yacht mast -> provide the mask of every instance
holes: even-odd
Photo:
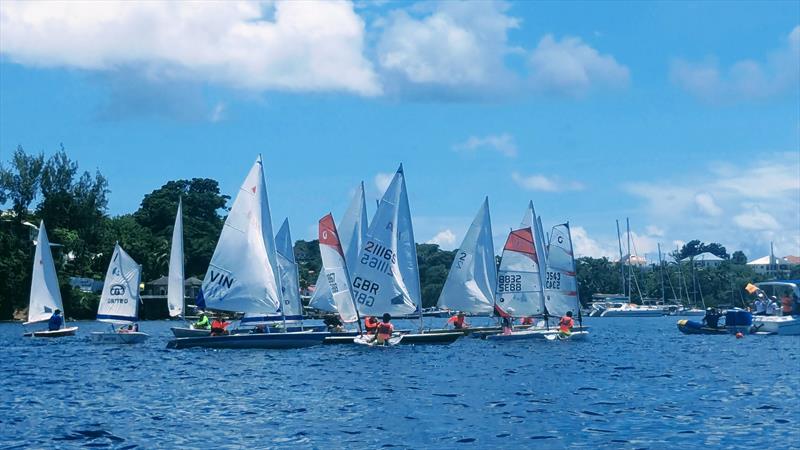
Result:
[[[619,259],[621,283],[622,295],[624,296],[626,291],[625,282],[625,267],[623,263],[623,252],[621,244],[621,237],[620,233],[619,220],[616,220],[617,233],[618,237],[619,253]]]

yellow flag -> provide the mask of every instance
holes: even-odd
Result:
[[[750,294],[753,294],[759,290],[760,289],[756,286],[750,283],[749,283],[745,286],[745,290]]]

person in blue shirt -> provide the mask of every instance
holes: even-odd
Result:
[[[56,309],[53,314],[50,318],[48,322],[48,331],[55,331],[60,329],[63,322],[63,318],[59,309]]]

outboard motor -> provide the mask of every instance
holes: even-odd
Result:
[[[725,325],[730,334],[734,334],[738,332],[745,334],[749,334],[752,327],[753,319],[752,314],[748,311],[736,308],[726,311],[725,320],[726,320]]]

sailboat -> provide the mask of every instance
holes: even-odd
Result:
[[[91,332],[90,337],[93,343],[131,344],[144,342],[150,335],[138,331],[139,288],[141,277],[141,266],[116,243],[106,275],[97,313],[97,320],[111,324],[112,330],[116,324],[123,327],[109,332]]]
[[[167,304],[170,316],[173,318],[183,318],[185,313],[185,302],[183,234],[182,205],[182,199],[179,199],[178,206],[172,236],[168,280]],[[171,327],[170,329],[176,337],[204,336],[210,335],[210,329],[196,329],[190,326],[188,327]]]
[[[59,310],[65,316],[56,272],[49,241],[43,220],[39,224],[33,268],[27,320],[23,325],[27,326],[32,324],[45,322],[49,320],[55,311]],[[67,327],[65,319],[62,327],[56,330],[44,330],[25,333],[25,336],[42,337],[73,336],[79,327]]]
[[[281,311],[282,297],[275,244],[272,232],[271,219],[261,157],[259,156],[242,184],[227,218],[204,279],[198,307],[254,315]],[[168,343],[169,348],[205,347],[210,348],[297,348],[321,344],[327,334],[311,332],[290,333],[285,332],[271,333],[236,334],[217,336],[177,338]]]
[[[401,344],[447,344],[454,341],[463,334],[459,332],[441,333],[422,333],[421,293],[416,248],[402,164],[398,169],[382,198],[368,230],[355,267],[350,269],[352,294],[360,314],[379,317],[386,313],[393,317],[418,316],[420,323],[420,333],[404,335]]]
[[[568,312],[576,313],[579,326],[578,330],[566,335],[559,333],[546,335],[550,339],[571,339],[575,340],[584,338],[589,334],[582,327],[581,305],[579,300],[576,269],[569,223],[568,222],[551,227],[547,249],[547,270],[545,280],[545,305],[548,313],[554,317],[562,317]]]
[[[361,182],[337,228],[340,243],[344,253],[345,261],[349,267],[355,267],[360,250],[365,240],[368,224],[365,197],[364,183]],[[309,303],[310,307],[326,312],[337,313],[337,308],[329,284],[326,279],[326,273],[323,267],[320,271],[316,284],[316,288]]]

